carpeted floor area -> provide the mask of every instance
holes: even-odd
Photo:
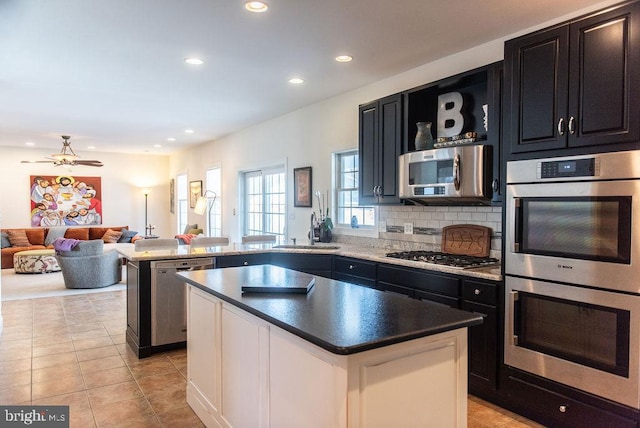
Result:
[[[117,291],[126,289],[126,271],[123,267],[123,279],[120,283],[107,287],[91,289],[67,289],[64,284],[62,273],[60,272],[28,274],[16,274],[13,269],[2,269],[1,273],[0,294],[0,300],[7,301],[37,298],[61,296]]]

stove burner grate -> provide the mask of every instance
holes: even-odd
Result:
[[[444,265],[452,267],[464,269],[491,266],[499,264],[499,260],[495,258],[452,254],[440,252],[426,251],[402,251],[398,252],[391,252],[386,254],[387,257],[397,258],[407,260]]]

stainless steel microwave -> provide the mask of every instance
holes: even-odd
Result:
[[[487,145],[467,145],[412,152],[404,154],[399,157],[399,188],[400,198],[427,204],[432,203],[445,203],[466,202],[478,204],[488,204],[491,198],[492,158],[492,147]]]

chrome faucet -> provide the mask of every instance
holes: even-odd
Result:
[[[312,212],[311,216],[310,225],[310,245],[314,245],[314,220],[316,219],[316,215],[315,212]]]

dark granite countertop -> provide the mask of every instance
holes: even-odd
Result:
[[[369,288],[316,276],[315,285],[308,294],[242,293],[241,286],[251,277],[262,274],[266,277],[282,277],[289,273],[301,273],[272,265],[253,266],[205,270],[177,273],[187,282],[231,304],[335,354],[348,355],[459,328],[481,324],[483,319],[480,315]]]

